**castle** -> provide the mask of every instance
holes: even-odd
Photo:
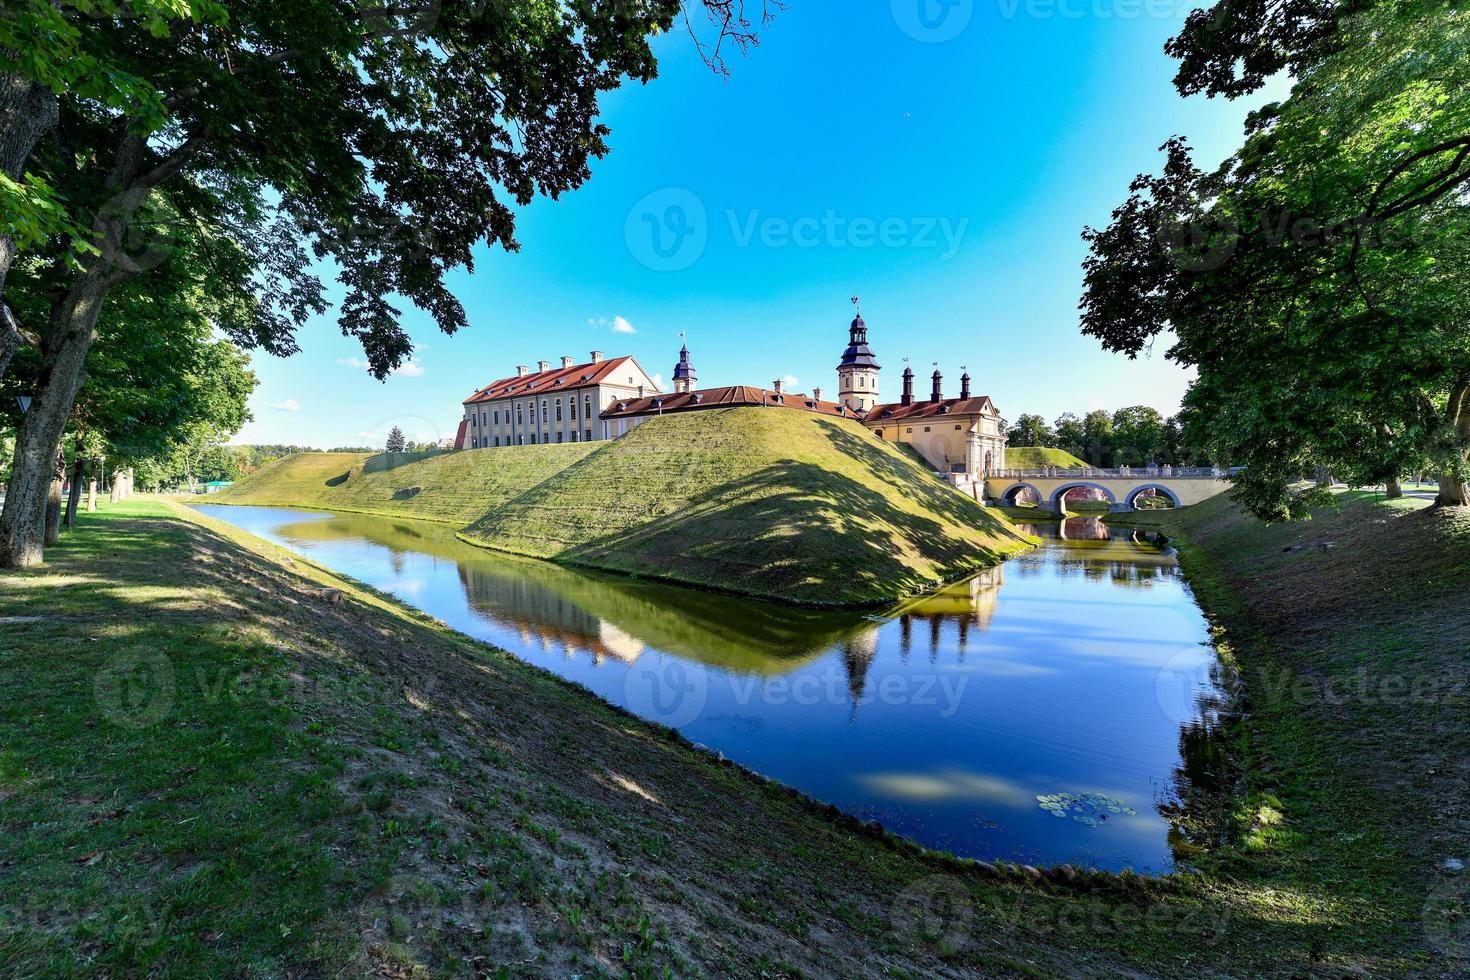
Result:
[[[896,402],[880,401],[880,376],[882,368],[868,342],[868,327],[859,310],[849,327],[849,341],[837,367],[837,400],[825,401],[818,387],[810,395],[788,392],[779,379],[769,388],[740,385],[700,389],[687,345],[682,345],[672,376],[673,393],[664,393],[631,355],[609,360],[594,350],[591,362],[579,364],[564,356],[559,369],[542,360],[536,373],[522,365],[514,376],[498,380],[467,398],[454,446],[459,449],[600,440],[620,437],[647,419],[665,414],[731,407],[783,408],[858,420],[879,438],[911,447],[938,472],[980,478],[1005,467],[1005,425],[989,396],[972,396],[969,373],[962,374],[958,398],[944,398],[942,374],[936,365],[928,399],[916,400],[913,369],[904,367],[901,398]]]

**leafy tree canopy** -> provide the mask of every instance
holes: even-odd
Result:
[[[1320,467],[1359,485],[1384,480],[1409,467],[1445,472],[1442,501],[1464,503],[1470,435],[1470,297],[1470,214],[1465,193],[1470,174],[1470,14],[1444,2],[1415,2],[1322,6],[1325,14],[1307,35],[1272,27],[1275,7],[1249,5],[1255,19],[1240,30],[1273,39],[1281,59],[1300,73],[1289,99],[1252,114],[1242,148],[1215,171],[1201,171],[1181,138],[1166,143],[1163,172],[1138,178],[1107,229],[1088,229],[1082,328],[1109,349],[1135,356],[1168,329],[1178,336],[1167,356],[1199,373],[1184,403],[1185,439],[1246,467],[1235,495],[1263,518],[1299,516],[1317,498],[1297,496],[1292,483]],[[1203,36],[1188,29],[1171,46],[1203,90],[1237,94],[1258,84],[1271,59],[1227,85],[1222,79],[1231,49],[1206,50]],[[1213,12],[1246,8],[1223,0]]]

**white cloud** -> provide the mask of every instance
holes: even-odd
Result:
[[[425,372],[421,362],[416,358],[411,358],[390,373],[394,376],[421,377]],[[364,360],[355,356],[346,358],[337,359],[336,363],[359,370],[366,370],[371,366]]]
[[[799,384],[799,380],[795,375],[787,374],[781,379],[785,387],[789,389],[794,389]]]
[[[274,410],[285,412],[299,412],[300,406],[296,400],[288,398],[271,406]]]
[[[651,376],[651,380],[655,388],[662,389],[663,385],[663,378],[660,372]]]
[[[613,333],[626,334],[634,334],[638,331],[627,318],[620,316],[615,316],[610,320],[606,318],[588,318],[587,324],[594,329],[609,328]]]

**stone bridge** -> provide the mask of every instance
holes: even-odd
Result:
[[[1048,468],[1033,470],[1005,470],[988,476],[984,482],[984,497],[1002,504],[1014,504],[1018,495],[1028,490],[1036,495],[1041,510],[1064,513],[1063,496],[1070,491],[1081,488],[1099,491],[1114,513],[1134,511],[1140,495],[1154,494],[1168,498],[1174,506],[1181,507],[1199,503],[1226,491],[1230,486],[1227,471],[1209,468],[1165,467],[1106,469],[1095,468],[1077,469]]]

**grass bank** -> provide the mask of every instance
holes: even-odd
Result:
[[[597,444],[562,444],[498,450],[485,449],[435,454],[408,454],[301,453],[281,458],[208,498],[210,502],[312,508],[344,512],[407,516],[463,526],[481,517],[494,503],[515,497],[585,457]]]
[[[1006,467],[1013,469],[1033,469],[1045,467],[1074,468],[1082,468],[1088,466],[1086,462],[1062,449],[1035,447],[1015,447],[1006,449],[1005,456]]]
[[[135,499],[85,516],[38,570],[0,574],[0,827],[0,973],[9,976],[436,976],[831,976],[1115,975],[1126,970],[1185,974],[1196,959],[1179,923],[1209,920],[1203,897],[1165,888],[995,880],[864,832],[560,681],[268,544],[170,504]]]
[[[474,450],[403,463],[389,458],[316,453],[285,458],[210,498],[211,502],[297,506],[436,519],[457,526],[471,543],[516,554],[807,605],[850,606],[887,604],[955,581],[1029,547],[1032,542],[1002,518],[955,492],[908,456],[873,438],[859,423],[788,410],[748,408],[689,413],[650,420],[622,439],[604,443]]]
[[[1211,876],[1244,880],[1282,916],[1297,916],[1310,940],[1310,969],[1327,974],[1363,968],[1437,976],[1470,976],[1470,872],[1458,869],[1470,864],[1470,614],[1465,607],[1465,584],[1470,573],[1470,512],[1429,508],[1424,500],[1387,501],[1371,493],[1350,493],[1306,523],[1268,527],[1246,517],[1223,496],[1175,513],[1119,515],[1115,520],[1160,527],[1177,543],[1188,578],[1217,627],[1238,689],[1242,718],[1231,727],[1239,805],[1228,816],[1230,845],[1199,857]]]
[[[468,541],[521,554],[809,604],[877,604],[911,596],[963,577],[1027,548],[1030,542],[1003,519],[961,495],[855,422],[784,410],[734,409],[674,415],[648,422],[524,494],[492,510],[462,533]]]

